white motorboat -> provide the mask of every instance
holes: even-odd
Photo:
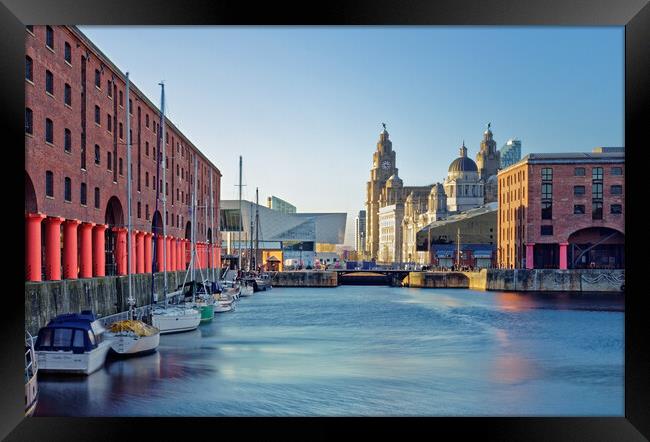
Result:
[[[171,305],[164,307],[158,307],[154,308],[152,318],[153,326],[159,329],[161,334],[173,333],[193,330],[197,328],[201,321],[201,313],[197,308],[175,305]]]
[[[228,301],[219,301],[214,304],[214,312],[217,313],[232,311],[234,310],[234,304],[232,300]]]
[[[95,315],[89,311],[83,311],[79,313],[67,314],[60,315],[49,322],[47,326],[40,329],[38,335],[35,346],[39,370],[45,372],[71,373],[89,375],[103,366],[108,352],[112,346],[109,340],[104,340],[104,329],[96,319]]]
[[[254,293],[254,286],[245,284],[240,287],[240,296],[245,297],[252,296]]]
[[[25,331],[25,345],[25,416],[30,416],[34,413],[38,399],[38,388],[37,377],[38,367],[37,360],[34,348],[34,339],[29,332]]]
[[[110,339],[112,351],[120,355],[140,355],[155,352],[159,344],[160,334],[160,330],[157,328],[138,320],[125,320],[112,323],[104,334],[106,339]]]

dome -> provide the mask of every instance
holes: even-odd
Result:
[[[449,167],[448,172],[479,172],[476,163],[468,157],[464,156],[456,159],[451,163]]]

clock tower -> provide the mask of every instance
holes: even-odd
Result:
[[[373,163],[370,172],[370,179],[367,183],[366,202],[366,250],[370,259],[377,259],[379,243],[379,220],[380,198],[381,192],[389,178],[399,172],[396,166],[396,155],[392,148],[392,143],[386,130],[386,126],[382,122],[383,128],[376,146],[376,150],[373,154]]]

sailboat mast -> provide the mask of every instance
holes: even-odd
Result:
[[[259,192],[257,187],[256,189],[256,202],[255,225],[255,264],[256,268],[259,267],[258,261],[259,245]]]
[[[210,225],[212,235],[211,242],[211,251],[210,255],[211,269],[212,267],[211,273],[212,277],[211,278],[212,281],[216,281],[214,273],[215,271],[214,253],[215,247],[214,248],[215,241],[214,220],[213,196],[212,181],[212,169],[210,169],[209,180],[210,178],[210,185],[209,189],[210,193]]]
[[[250,248],[248,264],[249,271],[253,270],[253,256],[252,258],[253,252],[253,226],[254,221],[252,216],[253,212],[253,204],[251,201],[250,206]]]
[[[242,252],[241,233],[243,229],[242,206],[242,157],[240,154],[239,161],[239,217],[238,240],[238,270],[241,270],[242,262]]]
[[[208,203],[207,198],[204,197],[204,206],[203,204],[204,212],[204,230],[206,246],[207,257],[205,265],[209,267],[209,255],[210,249],[207,245],[208,239],[208,211],[207,213]],[[208,269],[206,269],[206,277],[208,274]],[[205,175],[203,181],[204,184],[205,179]],[[205,183],[204,185],[203,183],[204,187],[205,189]],[[205,170],[204,167],[203,170]]]
[[[194,154],[194,183],[193,181],[192,216],[191,250],[192,256],[191,260],[192,268],[192,281],[195,281],[195,270],[196,248],[196,232],[198,231],[196,228],[196,223],[198,218],[196,214],[197,210],[197,196],[196,198],[197,190],[197,158]]]
[[[161,136],[161,151],[157,152],[161,155],[162,169],[162,192],[163,212],[161,215],[163,226],[163,260],[164,282],[164,294],[166,298],[168,288],[167,285],[167,270],[166,223],[166,167],[167,165],[165,160],[166,156],[166,147],[164,105],[164,83],[161,81],[161,121],[160,126]]]
[[[127,152],[127,192],[128,196],[127,201],[127,262],[128,288],[129,316],[132,320],[134,300],[132,290],[132,271],[131,273],[132,258],[131,254],[132,248],[132,186],[131,159],[131,120],[130,116],[132,111],[131,109],[129,95],[130,86],[129,73],[126,71],[126,88],[125,86],[127,111],[126,114],[126,126],[127,144],[126,148]]]
[[[457,231],[457,270],[460,270],[460,228],[458,228]]]

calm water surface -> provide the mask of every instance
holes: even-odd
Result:
[[[218,314],[214,321],[191,332],[162,336],[157,354],[123,360],[109,360],[103,369],[86,378],[39,375],[40,396],[36,415],[112,416],[251,415],[484,415],[624,415],[624,300],[622,295],[519,294],[451,289],[418,289],[383,287],[341,286],[334,289],[278,288],[239,300],[236,311]]]

